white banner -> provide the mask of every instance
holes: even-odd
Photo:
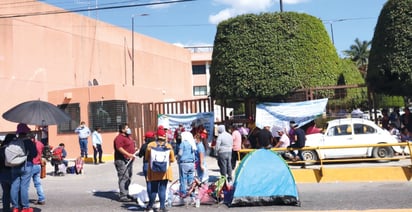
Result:
[[[163,128],[171,129],[173,133],[180,123],[184,126],[186,132],[187,131],[191,131],[192,127],[193,126],[190,125],[195,124],[195,126],[202,125],[204,126],[208,133],[208,142],[211,142],[213,137],[214,123],[214,113],[212,112],[204,112],[206,113],[202,113],[180,114],[158,114],[158,125],[161,125],[165,127]]]
[[[289,121],[294,121],[300,126],[306,124],[322,115],[325,111],[326,106],[328,99],[327,98],[323,99],[315,100],[301,102],[283,103],[269,103],[271,102],[261,103],[257,104],[256,109],[256,127],[262,128],[265,126],[275,127],[279,127],[285,129],[289,129]]]

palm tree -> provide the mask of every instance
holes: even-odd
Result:
[[[370,49],[371,41],[363,41],[361,42],[357,37],[355,40],[355,44],[351,45],[349,50],[347,50],[343,51],[344,54],[354,62],[355,62],[359,70],[364,78],[366,77],[367,68]]]

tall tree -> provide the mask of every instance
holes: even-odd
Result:
[[[218,99],[236,98],[245,99],[251,98],[258,99],[270,98],[287,95],[297,89],[321,86],[336,85],[339,73],[339,58],[329,38],[323,23],[317,18],[306,14],[290,12],[279,13],[249,14],[236,17],[220,23],[217,29],[212,57],[210,84],[212,97]]]
[[[366,81],[374,91],[390,95],[412,96],[412,24],[412,0],[388,0],[385,4],[379,16],[375,30],[370,53],[367,77]]]
[[[342,52],[353,61],[357,66],[363,77],[365,78],[366,76],[368,61],[370,50],[369,48],[371,44],[371,41],[363,41],[361,42],[357,37],[355,40],[355,44],[351,45],[349,50],[346,50]]]

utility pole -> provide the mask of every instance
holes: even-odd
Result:
[[[134,50],[135,52],[134,47],[134,20],[135,16],[147,16],[150,14],[145,14],[146,13],[142,14],[134,14],[131,16],[132,28],[132,86],[134,86],[134,69],[135,63]]]
[[[283,4],[282,0],[280,0],[280,12],[283,12]]]

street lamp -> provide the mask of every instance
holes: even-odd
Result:
[[[280,0],[280,12],[283,12],[283,4],[282,0]]]
[[[132,28],[132,86],[134,86],[134,60],[135,62],[134,53],[134,18],[137,16],[147,16],[150,14],[146,14],[145,13],[141,14],[134,14],[131,16]]]
[[[334,46],[334,36],[333,23],[338,22],[346,21],[348,19],[339,19],[335,20],[331,20],[327,22],[330,24],[330,30],[332,43]]]

